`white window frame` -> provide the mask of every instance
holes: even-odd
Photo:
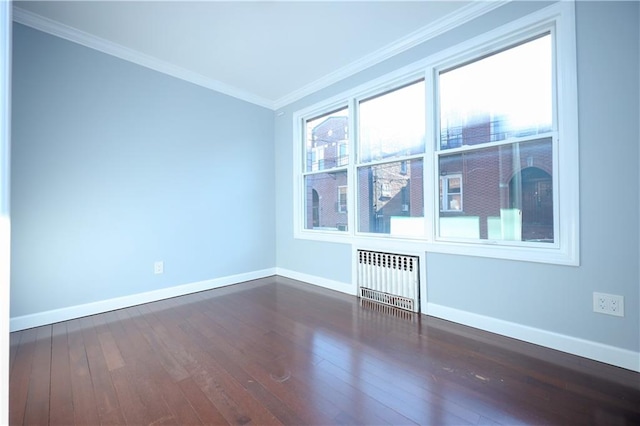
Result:
[[[319,170],[312,167],[311,171],[306,170],[306,121],[348,107],[351,112],[350,103],[344,98],[336,98],[330,102],[309,108],[294,114],[294,138],[296,142],[294,146],[294,177],[293,181],[294,193],[294,216],[293,220],[294,226],[294,238],[330,241],[347,241],[349,231],[344,231],[328,229],[305,229],[306,218],[305,193],[304,181],[306,176],[343,171],[347,171],[347,187],[352,188],[352,173],[349,165],[338,165],[332,168]],[[347,198],[348,225],[346,229],[352,229],[351,214],[352,209],[349,204],[352,198],[348,193]],[[351,159],[353,150],[352,143],[349,143],[348,155]],[[354,122],[350,115],[349,120],[349,127]]]
[[[425,85],[425,91],[427,81],[423,70],[409,72],[397,73],[397,77],[391,78],[381,84],[374,84],[361,91],[353,97],[353,107],[354,131],[350,134],[355,135],[350,144],[356,154],[355,161],[352,162],[354,181],[354,191],[358,189],[360,184],[357,180],[359,175],[359,169],[381,165],[408,162],[417,159],[423,161],[423,182],[426,186],[425,178],[425,156],[428,151],[427,147],[422,154],[399,155],[363,161],[358,142],[357,123],[360,103],[369,99],[384,95],[407,86],[423,81]],[[360,227],[357,218],[360,207],[357,203],[360,199],[355,192],[348,197],[354,199],[354,210],[352,218],[354,236],[368,240],[380,238],[387,242],[391,239],[403,240],[409,244],[425,240],[425,236],[409,236],[397,237],[389,234],[359,231]],[[423,212],[427,209],[426,199],[423,195]],[[423,221],[427,219],[425,214]],[[427,139],[426,144],[430,144]]]
[[[559,2],[417,62],[409,65],[322,102],[294,113],[293,145],[294,155],[293,180],[294,238],[360,244],[365,243],[370,247],[403,247],[407,249],[567,265],[579,265],[579,192],[577,82],[575,23],[575,5],[573,1]],[[554,58],[554,118],[553,137],[558,141],[553,144],[554,243],[542,243],[517,241],[509,242],[486,240],[460,241],[438,237],[439,204],[439,186],[437,145],[439,141],[439,115],[437,109],[437,74],[439,70],[461,64],[549,31],[553,34]],[[427,121],[426,126],[426,153],[411,158],[423,158],[424,186],[425,237],[416,238],[399,238],[384,234],[359,233],[355,203],[357,199],[357,167],[361,165],[357,161],[357,106],[359,100],[398,88],[420,75],[425,76]],[[349,164],[345,166],[348,174],[348,193],[347,197],[348,231],[343,232],[304,229],[303,138],[305,120],[349,105]],[[402,161],[391,157],[381,162]],[[449,149],[446,154],[452,153],[457,149]]]
[[[556,78],[555,70],[557,53],[556,48],[552,44],[553,67],[552,126],[551,130],[545,133],[521,137],[513,137],[498,141],[491,140],[484,143],[445,149],[440,149],[440,116],[436,105],[433,116],[434,121],[433,126],[437,131],[434,147],[434,173],[439,176],[438,162],[441,157],[463,153],[471,153],[478,152],[485,148],[491,148],[501,146],[509,146],[551,138],[553,150],[553,176],[554,236],[558,235],[559,188],[558,179],[558,164],[556,160],[558,148],[558,142],[557,91],[555,86]],[[470,63],[488,55],[510,49],[528,39],[533,39],[548,32],[552,37],[552,41],[556,41],[555,26],[548,23],[524,30],[515,34],[499,38],[490,43],[466,50],[464,53],[455,54],[431,68],[430,72],[434,79],[433,84],[433,92],[438,94],[438,75],[444,70]],[[496,240],[478,240],[474,238],[468,241],[472,244],[498,244],[502,246],[512,246],[517,249],[524,246],[533,247],[538,246],[542,249],[557,249],[560,245],[556,236],[553,243],[546,242],[540,243],[518,241]],[[440,214],[435,214],[435,240],[442,242],[465,242],[463,237],[449,237],[440,235]]]

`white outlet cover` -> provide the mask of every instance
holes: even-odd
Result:
[[[615,316],[624,317],[624,297],[620,295],[615,295],[603,293],[593,292],[593,310],[594,312],[606,314]]]
[[[154,264],[154,274],[163,274],[164,266],[163,261],[156,261]]]

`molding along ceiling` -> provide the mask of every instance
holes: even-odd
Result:
[[[277,109],[378,63],[503,5],[506,1],[427,1],[285,2],[207,1],[201,2],[179,1],[99,1],[15,1],[12,18],[16,22],[143,66],[270,109]]]

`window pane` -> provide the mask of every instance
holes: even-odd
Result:
[[[366,162],[400,156],[423,153],[425,144],[425,89],[424,80],[391,92],[360,102],[359,115],[360,162]]]
[[[519,137],[538,134],[552,130],[552,53],[551,36],[547,35],[452,70],[441,73],[439,77],[440,101],[441,150],[507,139],[513,137]]]
[[[358,168],[358,208],[359,232],[381,233],[402,236],[424,236],[423,162],[420,158],[415,160],[390,163]]]
[[[339,172],[315,174],[311,175],[305,177],[305,229],[336,230],[347,231],[347,211],[346,207],[347,175],[347,171],[339,171]]]
[[[306,160],[305,171],[307,172],[323,170],[348,165],[348,109],[346,108],[317,118],[306,121],[306,144],[305,148],[306,156]]]
[[[439,156],[439,170],[441,187],[439,233],[440,237],[453,237],[479,239],[554,242],[553,208],[552,143],[550,138],[531,142],[517,143],[458,154]],[[452,185],[446,188],[446,176],[460,176],[460,192]],[[459,209],[451,208],[452,202],[457,196]]]

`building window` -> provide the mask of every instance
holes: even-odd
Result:
[[[462,211],[462,176],[458,174],[454,175],[440,176],[440,185],[439,189],[440,195],[440,211],[445,212],[457,212]]]
[[[518,21],[487,33],[384,77],[294,114],[295,138],[296,162],[295,237],[350,242],[356,237],[384,243],[389,238],[430,251],[574,265],[578,263],[578,151],[574,8],[573,2],[558,2]]]
[[[338,199],[337,204],[339,213],[346,213],[347,211],[347,186],[339,186],[338,189]]]
[[[324,169],[324,146],[314,146],[310,151],[310,157],[311,171],[316,171]]]
[[[338,154],[338,165],[343,166],[343,165],[347,165],[349,161],[348,149],[348,145],[346,141],[347,140],[340,142],[338,146],[339,149]]]

